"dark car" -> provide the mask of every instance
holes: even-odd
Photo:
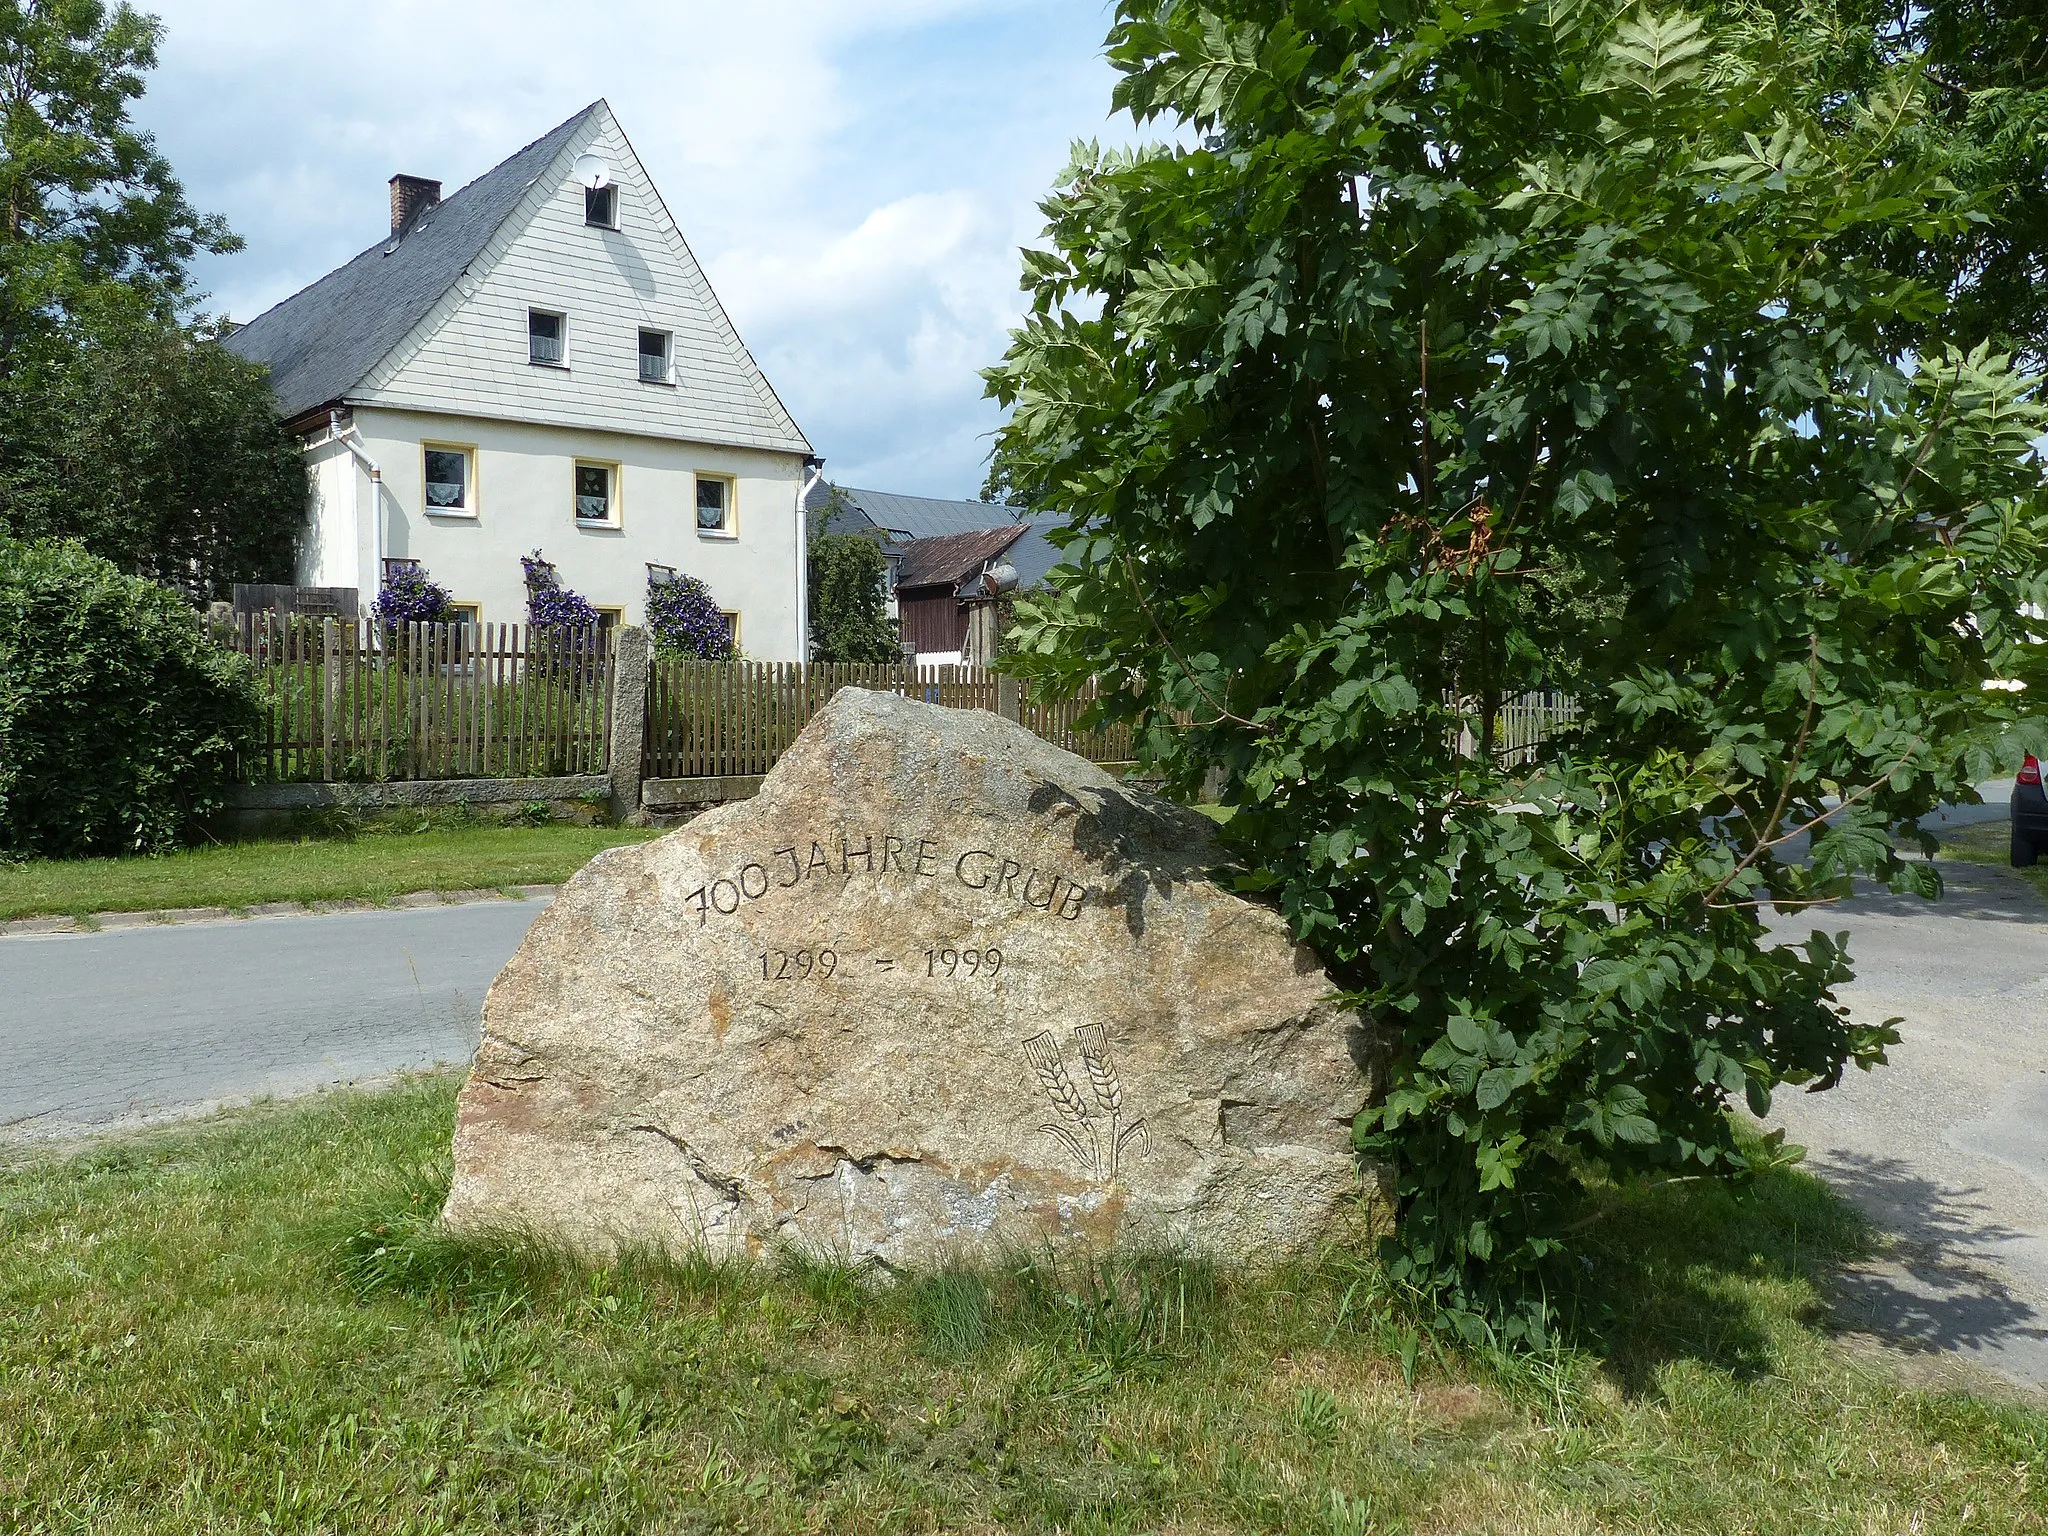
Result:
[[[2048,843],[2048,792],[2044,792],[2042,766],[2034,755],[2028,754],[2017,774],[2011,801],[2011,823],[2010,858],[2013,867],[2032,867]]]

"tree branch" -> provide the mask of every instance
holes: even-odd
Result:
[[[1865,799],[1888,781],[1892,773],[1911,758],[1915,749],[1924,743],[1924,738],[1915,736],[1909,744],[1907,749],[1880,777],[1843,799],[1835,806],[1786,833],[1754,847],[1708,894],[1705,902],[1708,907],[1729,907],[1759,903],[1719,903],[1714,899],[1746,868],[1769,849],[1788,843]]]
[[[1201,724],[1212,725],[1226,721],[1254,730],[1259,729],[1256,723],[1235,714],[1209,694],[1195,676],[1192,670],[1159,621],[1146,597],[1128,553],[1124,552],[1121,557],[1139,604],[1161,641],[1192,687],[1217,713],[1217,719]]]
[[[1762,838],[1754,843],[1750,852],[1707,894],[1706,903],[1711,908],[1721,892],[1764,852],[1779,844],[1775,837],[1790,799],[1800,764],[1809,741],[1817,712],[1818,688],[1819,637],[1817,631],[1810,639],[1808,700],[1801,727],[1788,760],[1783,784],[1764,826]]]
[[[1420,322],[1419,374],[1420,382],[1421,433],[1420,438],[1421,478],[1419,483],[1420,515],[1423,521],[1427,522],[1433,477],[1431,450],[1431,431],[1428,401],[1428,371],[1427,318],[1425,313]]]

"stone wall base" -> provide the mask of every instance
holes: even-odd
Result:
[[[703,811],[729,802],[751,798],[759,792],[764,778],[760,774],[643,780],[640,787],[641,818],[651,825],[663,827],[678,825]]]
[[[486,817],[511,816],[536,802],[545,802],[554,820],[587,823],[606,815],[612,791],[611,779],[603,774],[529,778],[487,778],[358,783],[269,784],[241,786],[233,792],[228,808],[213,820],[220,831],[231,837],[255,836],[290,826],[294,820],[311,814],[342,812],[372,817],[462,806]]]

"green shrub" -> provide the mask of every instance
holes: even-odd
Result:
[[[810,626],[814,659],[825,662],[873,664],[900,661],[902,653],[897,629],[884,615],[884,588],[888,562],[879,548],[867,538],[852,534],[824,534],[812,539],[809,549]]]
[[[257,706],[245,663],[207,641],[186,602],[171,590],[123,574],[112,564],[69,542],[27,543],[0,538],[0,852],[47,857],[154,852],[181,842],[199,818],[222,805],[240,752],[258,727]]]

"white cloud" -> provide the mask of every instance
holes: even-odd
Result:
[[[910,489],[924,462],[945,465],[952,493],[970,494],[986,444],[981,438],[996,422],[992,410],[979,402],[978,371],[999,357],[1016,307],[1016,244],[1011,219],[975,191],[953,190],[912,195],[877,209],[851,231],[820,244],[768,249],[732,248],[711,265],[713,285],[771,341],[756,353],[813,439],[861,445],[832,465],[834,476],[857,486]]]
[[[997,359],[1020,305],[1015,248],[1036,230],[1035,206],[1075,138],[1102,135],[1111,77],[1098,52],[1109,14],[1103,0],[774,0],[748,5],[647,0],[576,6],[535,0],[364,0],[343,9],[265,0],[153,0],[167,27],[161,66],[136,114],[154,132],[200,208],[223,213],[249,243],[246,253],[201,264],[214,307],[245,319],[344,261],[383,231],[388,176],[401,170],[461,185],[600,95],[609,100],[743,334],[835,474],[851,482],[935,494],[973,494],[996,415],[980,398],[979,370]]]

